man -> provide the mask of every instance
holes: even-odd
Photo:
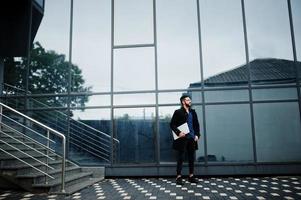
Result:
[[[187,151],[188,158],[189,164],[189,176],[188,181],[194,183],[198,183],[194,176],[194,168],[195,152],[198,148],[197,142],[200,137],[200,129],[197,115],[194,109],[191,108],[191,100],[189,95],[183,94],[180,99],[181,104],[181,108],[175,111],[172,117],[170,124],[171,129],[174,131],[179,138],[173,141],[173,147],[177,152],[177,173],[176,184],[183,185],[182,177],[181,175],[182,167],[184,156],[185,151]],[[187,123],[189,128],[189,133],[185,134],[186,133],[179,131],[178,127],[185,123]]]

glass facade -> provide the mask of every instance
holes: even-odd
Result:
[[[29,109],[32,115],[68,135],[69,157],[81,164],[90,165],[109,164],[113,166],[128,165],[156,165],[175,164],[175,153],[172,149],[172,136],[169,123],[173,113],[180,105],[179,99],[183,92],[190,94],[199,119],[202,134],[196,154],[196,163],[200,165],[252,164],[301,162],[300,92],[298,91],[297,72],[301,72],[301,16],[301,5],[299,0],[185,0],[166,1],[162,0],[90,0],[84,1],[76,0],[60,1],[45,1],[45,14],[40,28],[36,36],[27,79],[29,87],[25,105],[24,93],[7,91],[3,96],[8,104],[19,109]],[[82,158],[71,149],[79,149],[90,156]],[[9,81],[11,77],[4,77],[4,81]],[[22,90],[27,88],[23,80]],[[22,78],[27,73],[23,69]]]

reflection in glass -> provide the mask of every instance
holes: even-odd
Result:
[[[264,86],[273,85],[282,85],[295,84],[296,80],[295,64],[293,61],[281,59],[257,59],[251,62],[250,63],[250,70],[252,83],[255,85],[266,85]]]
[[[200,0],[200,6],[202,38],[202,44],[204,76],[206,80],[206,78],[217,75],[221,73],[229,70],[236,66],[243,64],[245,62],[244,37],[242,25],[241,2],[240,0],[234,0],[230,1],[226,0]]]
[[[36,97],[28,98],[28,104],[29,108],[38,109],[36,108],[42,109],[46,109],[52,107],[67,107],[68,97],[66,96],[47,96],[45,97]]]
[[[76,104],[75,102],[71,104],[71,107],[81,107],[98,106],[110,106],[110,99],[111,101],[110,95],[81,95],[83,96],[77,95],[79,96],[72,96],[73,101],[77,100],[76,101]]]
[[[128,1],[120,0],[114,0],[114,7],[115,11],[114,20],[114,40],[115,45],[121,45],[142,44],[149,44],[153,43],[153,0],[126,0]]]
[[[157,37],[158,45],[157,43],[158,55],[158,79],[159,89],[186,89],[191,82],[201,81],[199,59],[199,47],[197,21],[196,2],[190,1],[174,0],[172,1],[157,1]]]
[[[69,154],[72,160],[80,164],[87,165],[98,165],[110,162],[111,148],[110,127],[111,129],[110,109],[86,109],[84,110],[72,110],[72,119],[70,119],[70,132],[69,137],[70,145],[69,149],[70,153]],[[116,144],[117,140],[113,140],[114,144]]]
[[[253,100],[283,100],[292,99],[296,100],[298,98],[297,93],[297,89],[295,88],[272,88],[268,89],[254,89],[252,90],[253,96]]]
[[[199,106],[193,106],[193,109],[195,109],[197,114],[200,126],[200,133],[201,135],[198,142],[198,150],[196,152],[196,161],[199,162],[204,162],[205,153],[204,152],[204,146],[205,148],[204,141],[204,135],[203,118],[203,110],[201,105],[197,105]]]
[[[251,127],[250,108],[248,104],[233,104],[231,105],[220,105],[206,106],[206,129],[208,156],[208,162],[253,162],[252,136]]]
[[[64,1],[55,0],[53,1],[45,1],[45,5],[44,16],[35,38],[33,47],[30,58],[31,59],[29,75],[29,90],[33,93],[67,93],[68,88],[69,52],[69,39],[70,17],[70,0]]]
[[[155,79],[154,48],[150,47],[146,48],[121,49],[119,49],[114,51],[114,91],[120,91],[141,90],[150,90],[155,89]]]
[[[135,93],[137,94],[119,94],[114,95],[114,105],[133,105],[150,104],[155,104],[155,94],[151,93],[143,93],[139,94]]]
[[[176,162],[175,152],[172,147],[173,142],[173,138],[169,123],[173,114],[176,109],[179,109],[180,106],[172,106],[164,107],[163,106],[159,108],[159,128],[160,148],[160,162]]]
[[[72,57],[72,61],[80,68],[72,74],[72,91],[77,92],[81,92],[77,89],[77,85],[80,80],[78,76],[82,76],[86,86],[92,86],[91,90],[94,92],[99,92],[110,91],[110,54],[107,53],[110,51],[110,12],[110,1],[86,0],[88,1],[75,0],[74,2],[73,21],[74,19],[73,30]]]
[[[180,98],[183,92],[169,92],[167,93],[160,93],[158,94],[158,98],[159,104],[165,104],[174,103],[178,103],[180,102]]]
[[[127,108],[125,109],[114,109],[114,136],[119,142],[119,149],[118,147],[115,163],[153,163],[155,160],[155,140],[154,136],[155,132],[155,108]]]
[[[251,61],[255,59],[264,58],[269,58],[282,59],[293,60],[292,51],[290,29],[289,22],[289,18],[287,5],[287,1],[281,0],[267,0],[263,1],[259,0],[246,0],[245,2],[246,18],[248,35],[248,39],[250,56]]]
[[[36,3],[43,8],[44,8],[44,0],[35,0]]]
[[[249,95],[248,90],[221,90],[219,91],[206,91],[205,94],[205,102],[225,102],[242,101],[249,101]]]
[[[159,101],[159,104],[179,104],[180,106],[180,97],[181,97],[183,93],[188,94],[190,94],[191,98],[193,103],[198,103],[202,102],[201,93],[201,91],[184,91],[182,92],[167,92],[159,93],[158,97]]]
[[[271,103],[255,104],[254,107],[255,131],[256,135],[256,140],[257,158],[259,162],[276,162],[297,161],[301,161],[301,152],[300,148],[301,144],[301,137],[300,133],[301,131],[300,122],[299,107],[297,101],[292,103]]]
[[[64,54],[68,60],[69,54],[69,39],[70,17],[70,0],[60,1],[62,0],[52,0],[50,1],[45,1],[45,7],[43,19],[39,28],[37,34],[35,38],[35,42],[39,42],[44,48],[48,50],[52,50],[59,54]]]

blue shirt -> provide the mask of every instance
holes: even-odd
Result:
[[[195,135],[193,127],[193,119],[192,112],[189,112],[188,115],[187,123],[189,128],[189,133],[185,136],[188,138],[194,139],[195,137]]]

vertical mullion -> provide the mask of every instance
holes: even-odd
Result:
[[[111,156],[110,158],[111,162],[111,166],[112,166],[114,161],[113,158],[114,158],[113,156],[114,152],[113,148],[114,148],[113,142],[114,130],[114,117],[113,100],[113,93],[114,87],[113,82],[114,84],[113,76],[114,70],[113,72],[114,66],[114,0],[111,0],[111,95],[110,93],[111,99],[111,106],[110,110],[111,114],[111,151]]]
[[[203,129],[204,133],[202,133],[203,137],[203,138],[200,139],[204,139],[204,157],[205,165],[209,164],[208,163],[207,156],[207,143],[206,130],[206,126],[205,105],[204,88],[204,84],[203,65],[203,61],[202,44],[201,25],[200,9],[200,5],[199,0],[196,0],[197,4],[197,9],[198,27],[199,46],[199,51],[200,67],[201,85],[202,106]]]
[[[244,0],[241,0],[242,15],[243,21],[244,40],[245,44],[246,63],[247,67],[248,75],[248,87],[250,104],[250,111],[252,135],[253,153],[254,163],[257,163],[257,159],[256,142],[255,129],[254,114],[253,99],[252,95],[251,78],[250,64],[249,55],[248,38],[247,31],[246,20],[245,7]]]
[[[291,0],[287,0],[288,10],[290,26],[291,38],[293,54],[294,61],[295,65],[294,64],[295,68],[296,82],[298,98],[299,109],[300,121],[301,119],[301,97],[300,90],[299,73],[300,75],[297,65],[298,60],[297,55],[295,40],[295,35],[293,19],[292,14],[291,4]]]
[[[158,72],[157,53],[157,33],[156,14],[156,0],[153,0],[153,23],[154,39],[154,43],[155,61],[155,102],[156,106],[155,109],[156,122],[155,137],[156,138],[155,143],[156,141],[155,148],[156,162],[158,166],[160,163],[160,143],[159,124],[159,117],[158,98]]]

